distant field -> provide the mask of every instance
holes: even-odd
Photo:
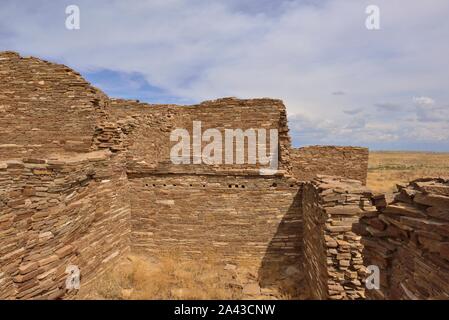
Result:
[[[424,177],[433,177],[444,176],[449,177],[449,153],[434,153],[412,152],[398,152],[394,151],[388,152],[370,152],[369,160],[367,185],[375,192],[393,192],[397,183],[405,183],[417,178]]]

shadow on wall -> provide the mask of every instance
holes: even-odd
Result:
[[[303,299],[307,298],[302,265],[303,253],[302,246],[302,214],[301,210],[302,204],[302,187],[300,187],[291,205],[279,224],[278,229],[268,245],[265,255],[262,260],[258,273],[260,288],[275,288],[287,298],[298,299]]]

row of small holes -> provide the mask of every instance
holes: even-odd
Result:
[[[235,185],[229,184],[228,187],[231,188],[234,186],[235,188],[239,188],[239,186],[238,184]],[[240,187],[243,188],[245,188],[245,185],[241,185]]]
[[[240,185],[240,186],[237,184],[234,185],[230,184],[229,183],[228,188],[236,187],[234,188],[245,188],[245,185]],[[277,185],[278,184],[274,183],[270,186],[273,187],[277,187]],[[293,188],[294,186],[295,185],[290,185],[290,188]],[[178,185],[174,184],[171,186],[175,187]],[[146,187],[149,187],[149,184],[145,184]],[[153,187],[156,187],[156,184],[152,184]],[[163,184],[164,187],[168,186],[166,185],[168,184]],[[193,187],[193,184],[188,185],[191,187]],[[207,186],[203,184],[202,187],[206,187]]]
[[[146,188],[147,187],[151,186],[149,184],[145,184]],[[157,186],[156,184],[152,184],[152,187],[156,187]],[[167,187],[167,184],[163,184],[163,187]],[[171,186],[175,187],[178,185],[174,184]],[[207,186],[203,184],[202,187],[206,187]],[[190,183],[190,187],[193,187],[192,183],[191,185]]]

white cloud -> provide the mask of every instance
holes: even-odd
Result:
[[[435,104],[435,100],[429,97],[422,96],[420,97],[414,97],[412,101],[418,105],[423,106],[431,106]]]

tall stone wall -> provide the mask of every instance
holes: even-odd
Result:
[[[302,181],[308,181],[314,179],[318,174],[323,175],[327,175],[338,176],[361,181],[364,184],[366,184],[368,165],[368,158],[369,152],[367,148],[355,147],[321,146],[311,146],[300,148],[293,148],[290,152],[290,157],[293,175],[298,179]]]
[[[362,218],[359,231],[363,236],[363,242],[365,246],[364,255],[366,265],[374,265],[380,268],[380,290],[370,290],[368,296],[373,299],[449,299],[449,179],[419,179],[406,186],[399,186],[399,191],[392,202],[388,204],[383,195],[374,196],[373,201],[378,211]]]
[[[187,259],[200,259],[208,253],[214,254],[226,263],[250,265],[263,281],[265,277],[289,266],[297,266],[301,258],[302,221],[298,201],[300,185],[286,174],[290,171],[289,160],[290,141],[286,118],[285,107],[280,100],[264,99],[243,100],[232,98],[225,98],[190,106],[162,105],[151,105],[128,100],[112,99],[110,111],[112,118],[134,122],[133,128],[127,138],[127,172],[130,184],[130,198],[132,209],[132,250],[158,256],[175,251]],[[279,137],[279,170],[275,175],[261,176],[259,170],[265,166],[248,164],[246,153],[244,164],[173,164],[170,158],[170,150],[176,142],[170,141],[170,133],[176,129],[186,129],[193,139],[193,121],[201,122],[202,133],[209,128],[217,129],[222,135],[222,144],[225,149],[225,129],[263,130],[277,129]],[[268,143],[267,154],[270,148],[268,141],[257,140],[257,148]],[[247,153],[248,145],[247,139],[243,150]],[[203,140],[202,147],[209,143]]]
[[[132,246],[135,250],[148,252],[155,255],[165,252],[181,250],[189,259],[199,259],[204,252],[215,252],[228,263],[236,263],[242,260],[251,261],[255,265],[260,265],[263,259],[268,260],[290,259],[297,260],[301,253],[302,220],[298,195],[299,186],[294,179],[288,179],[281,177],[272,177],[268,178],[237,176],[179,175],[153,175],[130,180],[132,215]]]
[[[47,62],[33,57],[24,58],[13,52],[0,52],[0,160],[19,159],[29,156],[47,157],[52,154],[71,152],[89,152],[92,148],[92,139],[97,123],[104,121],[105,116],[104,110],[108,102],[107,97],[100,91],[89,84],[76,72],[65,66]]]
[[[304,224],[304,271],[311,297],[315,299],[365,299],[365,291],[364,282],[366,274],[366,270],[363,264],[361,236],[355,233],[353,229],[362,215],[376,210],[371,204],[370,193],[359,181],[336,177],[326,176],[319,176],[314,180],[305,184],[302,196],[302,205]]]
[[[130,210],[126,180],[121,162],[110,158],[109,154],[102,152],[95,152],[72,158],[50,159],[29,158],[22,160],[0,162],[0,299],[26,299],[35,298],[54,299],[64,296],[66,292],[67,267],[72,264],[79,268],[83,284],[93,279],[108,267],[112,262],[129,249],[130,219]]]

